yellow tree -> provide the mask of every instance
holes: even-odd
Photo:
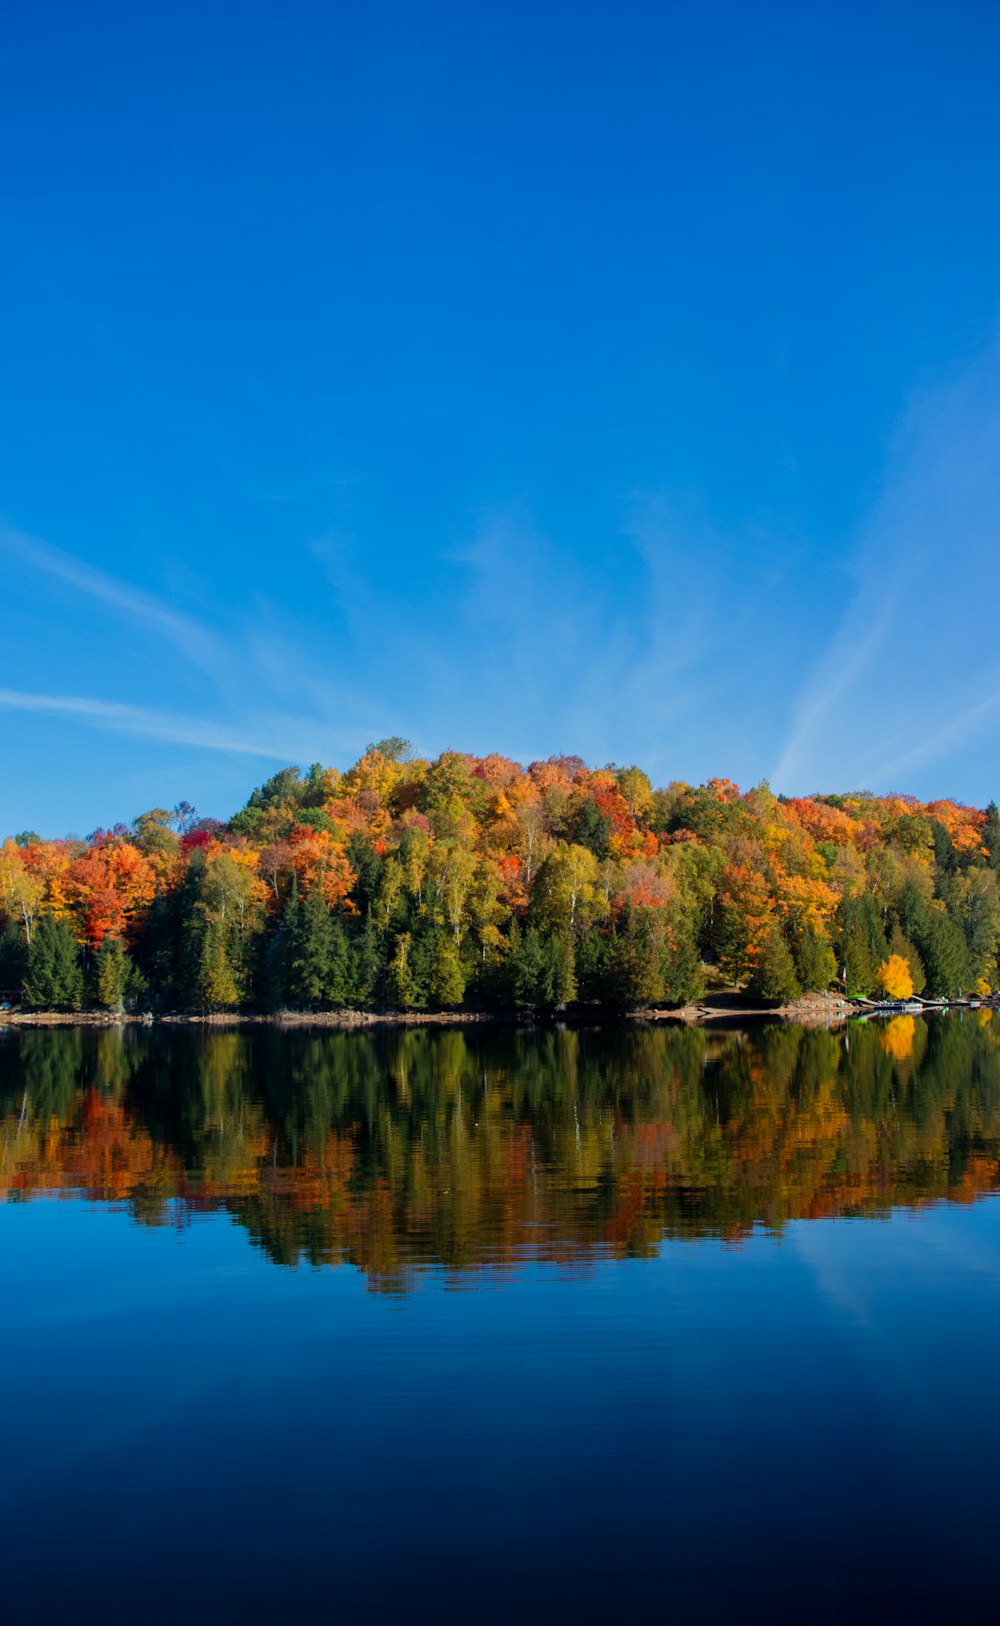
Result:
[[[909,965],[902,955],[892,954],[879,968],[877,980],[879,985],[890,999],[903,1000],[911,998],[913,993],[913,982]]]
[[[607,902],[599,882],[599,867],[597,859],[589,849],[573,844],[560,843],[547,857],[538,874],[533,901],[540,917],[548,923],[573,935],[607,912]]]
[[[469,848],[454,839],[437,842],[432,852],[430,863],[430,879],[436,902],[441,909],[454,938],[457,943],[462,934],[466,901],[476,872],[476,858]]]
[[[207,912],[223,923],[236,922],[242,932],[258,921],[261,903],[267,899],[268,886],[259,873],[260,854],[258,850],[248,847],[224,849],[220,847],[207,857],[202,888],[202,903]]]
[[[201,952],[199,985],[202,998],[209,1007],[226,1007],[239,1003],[247,990],[247,955],[252,935],[261,922],[268,893],[267,883],[259,873],[259,852],[251,847],[216,848],[207,857],[202,878],[199,904],[205,923]]]
[[[45,894],[44,882],[26,868],[21,851],[9,837],[0,848],[0,906],[8,919],[18,921],[24,931],[26,942],[30,945],[33,926]]]

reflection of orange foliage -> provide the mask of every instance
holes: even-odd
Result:
[[[919,1073],[925,1038],[936,1031],[909,1016],[852,1031],[849,1050],[837,1036],[785,1028],[732,1036],[658,1030],[634,1034],[610,1051],[571,1034],[518,1043],[499,1067],[459,1032],[402,1035],[389,1053],[343,1035],[297,1052],[299,1072],[271,1094],[277,1116],[270,1121],[255,1087],[254,1043],[236,1031],[210,1035],[197,1049],[196,1083],[178,1074],[178,1141],[184,1156],[150,1133],[127,1093],[78,1092],[64,1116],[31,1112],[31,1098],[47,1100],[54,1048],[43,1046],[35,1085],[18,1086],[0,1123],[0,1196],[64,1190],[131,1205],[138,1215],[160,1216],[171,1197],[186,1211],[224,1207],[277,1261],[352,1262],[377,1286],[404,1287],[409,1273],[435,1263],[454,1271],[508,1268],[529,1257],[569,1263],[601,1255],[648,1255],[667,1236],[715,1236],[737,1241],[761,1224],[778,1231],[790,1219],[875,1211],[945,1197],[967,1202],[1000,1186],[1000,1036],[969,1021],[939,1031],[949,1064]],[[98,1069],[106,1083],[121,1046]]]
[[[887,1054],[897,1061],[903,1061],[912,1056],[916,1026],[915,1017],[908,1015],[901,1015],[890,1019],[882,1033],[882,1042]]]
[[[156,1146],[147,1132],[130,1120],[121,1104],[91,1090],[78,1096],[74,1115],[64,1120],[52,1118],[40,1123],[19,1118],[0,1124],[0,1196],[28,1195],[51,1191],[80,1191],[95,1199],[118,1202],[134,1195],[139,1188],[158,1192],[163,1200],[176,1193],[183,1183],[181,1166],[173,1154]]]

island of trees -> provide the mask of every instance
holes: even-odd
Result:
[[[834,986],[849,994],[944,995],[997,987],[1000,938],[1000,814],[955,803],[864,793],[787,798],[761,784],[743,793],[728,779],[656,789],[638,766],[589,769],[579,758],[561,756],[523,766],[506,758],[446,752],[433,761],[413,759],[406,741],[390,738],[370,747],[350,770],[286,768],[259,787],[228,822],[199,817],[187,803],[77,838],[46,840],[31,831],[8,837],[0,848],[0,991],[31,1008],[184,1011],[501,1008],[546,1009],[587,1002],[618,1008],[683,1004],[703,993],[707,968],[757,999],[779,1001]]]

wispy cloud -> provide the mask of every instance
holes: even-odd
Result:
[[[11,559],[108,607],[126,632],[138,632],[150,651],[143,660],[141,646],[113,677],[108,668],[108,686],[118,689],[126,672],[132,694],[140,684],[152,707],[116,701],[50,697],[8,688],[3,706],[57,715],[146,737],[285,760],[311,760],[319,749],[352,752],[372,710],[354,686],[337,681],[329,651],[312,650],[304,627],[277,623],[268,602],[257,594],[239,613],[229,606],[216,631],[157,596],[119,579],[38,538],[0,526],[0,546]],[[101,656],[88,619],[75,617],[57,636],[70,661],[69,682],[76,686],[76,666],[91,675]],[[176,688],[182,666],[208,709],[226,719],[211,723],[155,705],[160,696]],[[177,659],[166,663],[161,656],[164,644]]]
[[[185,716],[179,716],[117,702],[82,696],[56,696],[0,688],[0,709],[58,717],[123,734],[211,750],[287,762],[292,754],[288,742],[269,744],[246,738],[234,737],[225,725]]]
[[[902,783],[901,776],[944,758],[966,745],[983,729],[1000,718],[1000,691],[970,706],[916,746],[901,755],[884,762],[871,777],[874,782],[884,785]]]
[[[485,514],[464,544],[447,556],[453,572],[452,598],[442,622],[453,634],[456,653],[450,664],[453,687],[457,659],[474,675],[456,690],[456,705],[470,720],[469,738],[514,742],[507,747],[522,757],[560,749],[578,751],[598,762],[610,756],[640,759],[653,768],[675,759],[678,724],[699,708],[712,684],[707,661],[719,635],[717,584],[710,557],[692,544],[692,527],[658,500],[644,495],[629,501],[625,521],[598,558],[543,533],[526,510],[516,507]]]
[[[1000,339],[995,339],[963,374],[916,402],[901,424],[889,456],[882,494],[852,547],[855,589],[795,699],[790,727],[772,777],[777,788],[798,792],[825,787],[922,788],[901,782],[903,774],[918,774],[925,793],[952,793],[980,799],[988,792],[986,771],[971,758],[964,764],[965,786],[956,781],[963,750],[976,735],[995,748],[1000,717],[1000,663],[991,580],[1000,542]]]
[[[35,569],[61,581],[91,598],[105,603],[163,639],[196,667],[209,676],[217,677],[226,660],[219,640],[195,619],[165,604],[154,596],[120,581],[48,543],[7,527],[0,527],[0,546]]]

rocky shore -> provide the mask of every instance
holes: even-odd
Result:
[[[347,1030],[380,1027],[469,1025],[490,1023],[531,1025],[552,1020],[578,1025],[622,1022],[678,1022],[688,1025],[734,1024],[763,1019],[793,1022],[808,1027],[830,1027],[845,1021],[853,1009],[844,999],[828,994],[809,994],[782,1005],[754,1002],[737,989],[710,993],[701,1000],[681,1007],[645,1008],[625,1013],[582,1005],[541,1017],[521,1008],[483,1010],[409,1011],[366,1011],[347,1009],[316,1011],[181,1013],[135,1013],[32,1011],[16,1009],[0,1013],[0,1027],[31,1027],[200,1026],[219,1027],[270,1026],[282,1029],[320,1028]]]

